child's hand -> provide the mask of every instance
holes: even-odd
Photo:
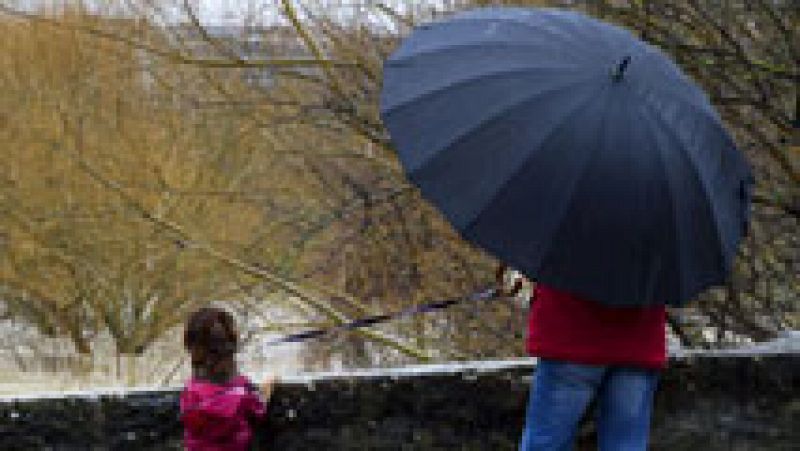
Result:
[[[276,377],[272,375],[266,377],[264,381],[260,384],[260,388],[263,395],[268,401],[273,391],[275,380],[276,382]]]

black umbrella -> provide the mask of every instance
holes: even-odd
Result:
[[[386,62],[381,112],[408,176],[463,236],[533,278],[610,305],[682,304],[706,287],[724,281],[747,224],[751,171],[705,95],[666,55],[622,29],[574,12],[548,9],[492,8],[473,10],[417,29]]]

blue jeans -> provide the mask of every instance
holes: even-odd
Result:
[[[596,416],[599,450],[604,451],[645,451],[647,447],[653,399],[660,371],[625,367],[588,365],[541,359],[535,371],[530,395],[525,429],[519,451],[565,451],[573,449],[576,432],[580,421],[592,400],[596,398],[597,406]]]

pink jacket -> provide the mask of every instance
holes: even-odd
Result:
[[[238,376],[223,385],[195,379],[189,381],[180,396],[181,421],[184,425],[184,448],[189,451],[243,451],[248,449],[253,438],[252,422],[262,419],[266,412],[266,406],[258,392],[246,377]]]

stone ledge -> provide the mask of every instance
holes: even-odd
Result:
[[[292,450],[321,449],[407,449],[514,450],[522,428],[533,359],[494,362],[481,362],[357,371],[348,373],[320,373],[288,377],[277,387],[261,440],[268,449]],[[669,369],[665,371],[657,398],[651,449],[687,450],[702,447],[706,450],[787,450],[800,441],[800,405],[798,381],[800,361],[797,354],[789,353],[714,355],[697,354],[672,360]],[[180,449],[181,426],[178,421],[177,389],[124,391],[80,392],[0,399],[0,449]],[[593,425],[587,421],[581,429],[580,446],[593,449]]]

